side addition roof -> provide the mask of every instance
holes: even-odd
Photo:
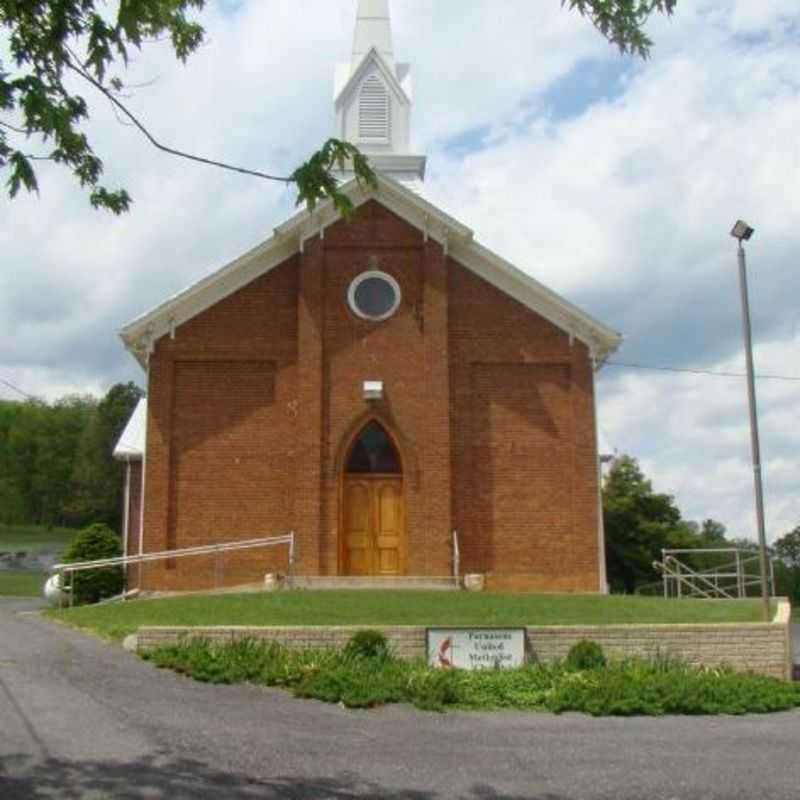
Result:
[[[125,461],[142,459],[145,451],[147,410],[147,398],[141,398],[136,406],[113,451],[113,458]]]
[[[357,207],[373,199],[442,245],[454,260],[588,346],[599,363],[603,362],[623,341],[620,334],[597,320],[513,265],[474,240],[473,231],[431,203],[385,175],[379,175],[377,191],[363,186],[353,179],[341,188]],[[319,205],[313,213],[301,211],[273,230],[273,236],[243,255],[124,326],[119,336],[144,368],[155,341],[228,296],[279,265],[303,248],[306,240],[317,235],[324,236],[325,229],[342,218],[329,201]]]

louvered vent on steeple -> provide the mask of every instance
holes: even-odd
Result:
[[[389,141],[391,137],[390,95],[383,82],[377,76],[372,75],[362,84],[359,96],[359,139],[363,141]]]

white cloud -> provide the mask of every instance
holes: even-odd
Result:
[[[656,490],[674,494],[686,518],[700,520],[710,516],[723,522],[733,535],[755,537],[754,490],[746,384],[745,379],[706,375],[619,370],[608,366],[600,389],[602,426],[607,443],[619,451],[639,456],[644,471],[653,480]],[[800,449],[800,430],[796,424],[800,382],[761,379],[756,383],[768,538],[772,541],[800,522],[800,496],[798,492],[798,453]],[[755,349],[754,358],[758,375],[788,374],[800,377],[797,368],[800,336],[787,340],[762,342]],[[743,374],[743,359],[738,355],[707,366],[710,371]]]
[[[742,362],[734,245],[726,234],[736,217],[746,217],[758,230],[748,247],[758,370],[800,375],[796,207],[800,189],[800,68],[794,38],[799,16],[794,0],[701,0],[679,4],[674,18],[652,18],[653,59],[646,64],[621,59],[586,22],[557,3],[394,0],[396,56],[413,64],[415,82],[414,139],[429,155],[428,195],[475,229],[480,240],[623,332],[628,340],[619,359],[740,370]],[[137,203],[121,220],[90,210],[85,195],[59,169],[43,168],[41,198],[0,199],[0,378],[48,398],[75,391],[101,392],[113,382],[139,376],[139,369],[115,338],[117,327],[258,242],[292,210],[292,194],[279,185],[222,172],[156,153],[133,128],[120,126],[107,104],[94,99],[90,132],[107,164],[109,183],[127,185]],[[237,164],[285,175],[331,132],[333,63],[349,57],[355,0],[253,1],[210,5],[203,17],[210,41],[182,68],[162,44],[150,48],[132,65],[131,82],[156,81],[135,91],[130,105],[164,143]],[[601,418],[609,445],[639,456],[660,491],[673,492],[688,517],[715,516],[737,533],[752,533],[752,491],[744,384],[729,379],[608,369],[601,375]],[[768,521],[772,537],[800,522],[796,418],[800,384],[762,381],[759,385]],[[481,149],[459,158],[447,144],[459,137]],[[564,76],[586,78],[580,92]]]

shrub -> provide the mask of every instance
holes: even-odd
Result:
[[[218,645],[196,638],[141,654],[156,664],[207,682],[220,683],[248,682],[290,688],[297,697],[313,698],[354,708],[366,708],[392,703],[411,703],[421,709],[441,711],[447,708],[545,710],[553,712],[575,711],[600,716],[761,713],[800,707],[800,685],[758,675],[737,673],[727,668],[699,669],[660,656],[653,660],[632,659],[608,664],[606,668],[577,671],[564,664],[535,664],[516,669],[474,671],[440,670],[429,667],[424,661],[407,662],[397,659],[354,656],[341,651],[290,650],[277,644],[245,641]]]
[[[598,643],[590,640],[581,640],[570,648],[566,660],[566,665],[568,669],[580,671],[599,669],[606,666],[606,658],[602,648]]]
[[[71,542],[64,555],[64,562],[75,562],[95,560],[117,557],[122,555],[121,543],[117,534],[105,525],[96,523],[80,531]],[[123,588],[123,571],[121,567],[111,567],[102,569],[73,573],[71,577],[75,601],[79,603],[90,603],[119,594]]]
[[[384,634],[379,631],[366,629],[356,632],[345,647],[344,652],[346,656],[378,660],[391,660],[392,654],[390,646]]]

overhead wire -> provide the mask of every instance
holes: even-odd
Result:
[[[4,379],[0,378],[0,383],[1,383],[10,389],[19,394],[27,399],[33,400],[38,399],[33,395],[27,393],[8,381]]]
[[[605,365],[618,367],[635,369],[704,375],[719,377],[743,378],[747,377],[745,373],[741,373],[693,368],[688,368],[639,364],[630,362],[610,361],[605,361]],[[796,382],[800,382],[800,376],[792,376],[768,374],[757,374],[755,379],[778,380]]]

